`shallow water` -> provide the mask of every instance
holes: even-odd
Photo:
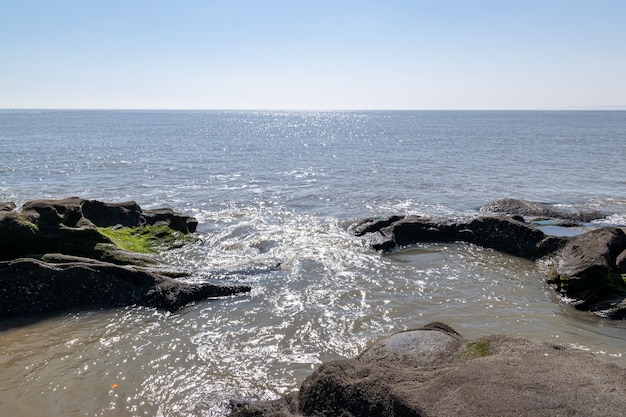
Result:
[[[115,201],[134,199],[146,208],[169,206],[199,218],[198,243],[161,255],[165,262],[193,273],[189,279],[251,284],[253,291],[247,295],[199,302],[173,314],[142,308],[73,312],[21,322],[3,322],[0,334],[0,416],[224,416],[231,398],[274,398],[293,389],[322,362],[355,355],[386,334],[436,321],[444,321],[468,338],[503,332],[592,350],[607,360],[626,366],[626,321],[605,321],[562,305],[545,285],[535,263],[466,244],[421,244],[387,256],[371,251],[363,240],[350,235],[346,228],[358,218],[391,214],[475,215],[479,206],[494,198],[515,197],[559,203],[564,207],[605,210],[610,216],[589,226],[626,223],[626,168],[621,160],[626,153],[626,112],[160,112],[0,111],[0,200],[22,202],[39,197],[62,198],[71,195]]]

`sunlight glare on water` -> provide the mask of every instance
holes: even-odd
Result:
[[[161,255],[169,269],[189,272],[188,280],[251,285],[250,294],[198,302],[174,313],[131,307],[104,311],[64,312],[57,316],[5,322],[0,333],[0,414],[14,417],[63,416],[127,416],[198,417],[226,415],[230,399],[271,399],[294,390],[322,362],[357,355],[373,342],[394,332],[441,320],[469,338],[502,332],[579,347],[620,365],[626,365],[626,323],[605,321],[562,304],[550,290],[533,262],[467,244],[422,244],[385,255],[372,251],[365,240],[349,235],[348,226],[358,219],[396,214],[434,215],[455,218],[478,214],[478,207],[493,199],[511,197],[557,203],[563,208],[607,211],[608,216],[591,226],[625,225],[626,197],[624,193],[626,112],[310,112],[26,111],[0,114],[0,200],[21,203],[38,198],[62,198],[74,195],[106,201],[136,200],[143,208],[170,207],[199,219],[197,241]],[[597,166],[611,166],[598,175]]]

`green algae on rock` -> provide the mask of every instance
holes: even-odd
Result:
[[[141,253],[157,253],[163,250],[180,247],[187,243],[195,241],[195,238],[189,235],[173,229],[166,225],[149,225],[134,227],[99,227],[98,231],[109,239],[121,248],[129,251]]]
[[[196,239],[191,235],[196,230],[197,222],[193,217],[181,215],[168,208],[144,211],[135,202],[107,203],[71,197],[63,200],[38,200],[25,203],[21,212],[16,212],[14,203],[0,203],[0,319],[53,312],[73,308],[109,307],[127,305],[140,305],[174,310],[196,300],[229,295],[250,291],[250,286],[234,286],[205,283],[190,284],[174,280],[169,276],[181,276],[176,271],[160,272],[161,267],[155,255],[164,250],[181,246]],[[155,271],[141,268],[148,266]]]

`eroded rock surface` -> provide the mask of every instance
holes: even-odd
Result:
[[[150,272],[96,261],[51,264],[33,259],[16,259],[18,260],[0,262],[0,318],[20,317],[71,309],[113,307],[131,305],[138,305],[174,311],[194,301],[215,297],[225,296],[250,291],[249,286],[239,286],[217,285],[207,283],[195,284],[188,284]]]
[[[548,266],[547,279],[550,284],[573,305],[580,309],[591,311],[601,316],[616,318],[626,318],[626,276],[619,265],[621,256],[626,250],[626,234],[622,228],[608,227],[589,231],[584,234],[571,237],[565,247],[552,258],[545,261]]]
[[[566,243],[565,239],[552,236],[547,236],[541,231],[520,219],[512,217],[483,217],[454,221],[442,218],[436,218],[417,216],[393,216],[389,218],[367,219],[355,225],[350,229],[358,236],[367,235],[373,248],[377,250],[388,251],[422,242],[467,242],[526,258],[537,259],[561,247]]]
[[[206,284],[188,284],[134,266],[150,266],[158,270],[158,259],[149,253],[140,253],[122,248],[106,235],[104,229],[113,227],[113,231],[137,229],[151,235],[142,238],[164,241],[173,235],[194,233],[198,222],[192,217],[176,213],[169,209],[143,210],[136,202],[108,203],[71,197],[59,200],[37,200],[25,203],[19,213],[14,203],[0,203],[0,318],[17,317],[77,308],[108,307],[127,305],[140,305],[173,310],[200,299],[228,295],[250,291],[250,287]],[[166,275],[181,276],[175,271],[168,271]],[[128,234],[130,240],[135,236]]]
[[[298,392],[292,393],[279,400],[259,403],[234,402],[230,417],[337,417],[432,417],[485,416],[547,417],[570,416],[605,417],[622,416],[626,406],[626,369],[602,361],[591,354],[580,350],[503,335],[486,336],[477,340],[467,340],[446,325],[435,323],[422,328],[396,334],[379,342],[355,358],[325,363],[303,382]]]

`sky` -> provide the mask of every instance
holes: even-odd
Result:
[[[300,109],[305,110],[368,109],[626,109],[626,1],[622,0],[406,0],[293,0],[289,1],[267,0],[0,0],[0,108],[145,109]]]

